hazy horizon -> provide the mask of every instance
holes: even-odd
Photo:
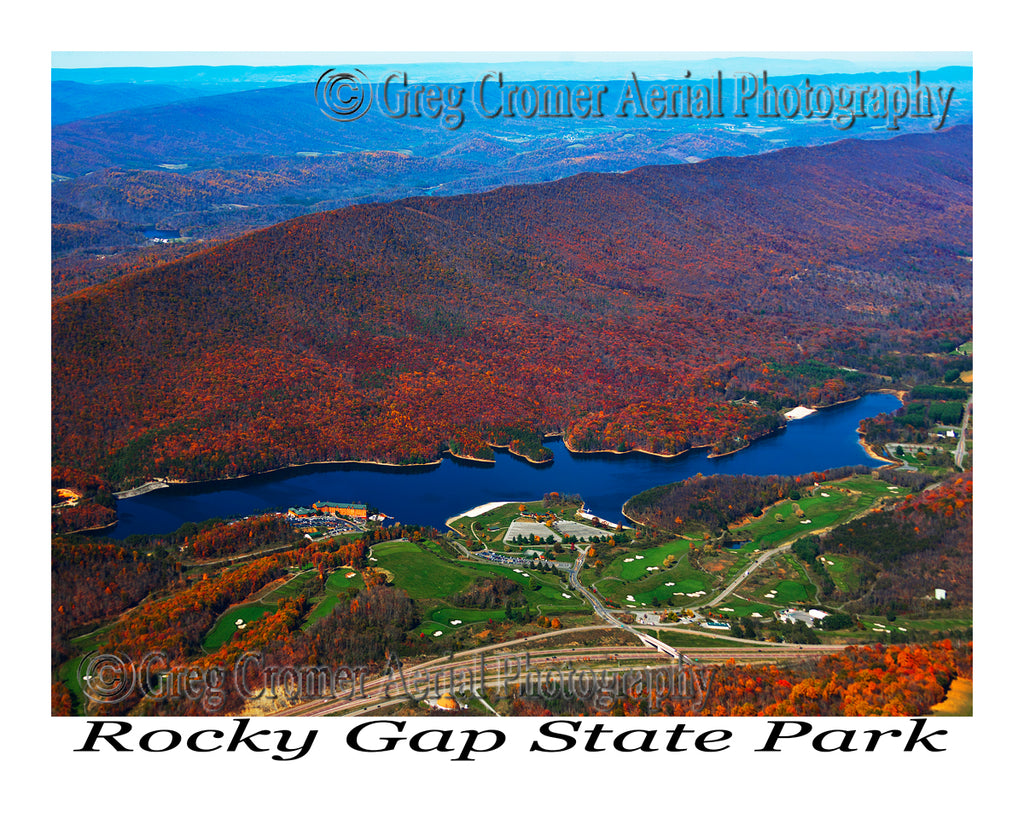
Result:
[[[53,51],[51,55],[51,69],[106,68],[236,67],[290,67],[344,62],[372,65],[438,63],[465,64],[509,62],[604,63],[684,61],[700,62],[733,59],[798,62],[843,62],[862,70],[913,68],[936,68],[950,66],[973,66],[973,53],[956,51],[828,52],[539,52],[532,51],[454,52],[316,52],[182,51],[178,52],[102,51]]]

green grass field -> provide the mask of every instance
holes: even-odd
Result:
[[[374,547],[373,553],[377,560],[376,566],[392,571],[395,578],[395,585],[405,589],[414,599],[443,599],[465,590],[479,573],[468,565],[459,565],[445,560],[412,542],[393,542]]]
[[[425,625],[431,626],[436,625],[444,629],[450,629],[465,625],[493,620],[497,622],[506,619],[504,609],[472,609],[444,607],[430,611],[429,621],[424,621]],[[453,624],[453,620],[462,622]]]
[[[83,713],[84,698],[78,673],[85,669],[80,667],[85,656],[96,650],[106,638],[113,625],[109,623],[92,632],[72,638],[69,641],[75,652],[75,656],[63,663],[57,670],[57,676],[70,690],[76,709],[76,713]]]
[[[644,550],[632,550],[616,558],[602,573],[602,578],[595,583],[599,593],[621,606],[634,605],[653,605],[656,597],[659,605],[687,608],[699,602],[699,598],[686,598],[685,594],[710,590],[712,579],[705,573],[691,567],[687,559],[690,543],[685,540],[675,540],[656,548]],[[676,558],[676,563],[666,570],[662,562],[670,555]],[[652,566],[658,570],[647,571]],[[628,595],[634,599],[627,600]]]
[[[364,584],[360,573],[356,571],[351,579],[345,576],[351,572],[347,569],[338,569],[329,575],[325,584],[325,597],[317,603],[307,616],[303,629],[308,628],[324,617],[331,613],[339,601],[339,593],[349,588],[363,588]]]
[[[973,619],[969,616],[957,616],[926,618],[919,619],[907,617],[897,617],[891,624],[886,618],[874,617],[870,615],[861,615],[860,619],[870,628],[872,624],[878,623],[890,627],[936,631],[952,631],[973,628]]]
[[[685,556],[689,550],[689,542],[676,540],[655,548],[642,551],[636,551],[619,557],[606,569],[605,574],[611,573],[627,582],[649,577],[653,573],[647,571],[647,567],[652,566],[657,567],[658,571],[664,570],[663,562],[667,557],[672,556],[677,559]],[[636,554],[642,554],[642,558],[636,558]]]
[[[296,597],[312,573],[308,571],[297,575],[267,594],[264,598],[264,602],[275,605],[281,600]]]
[[[813,497],[804,497],[796,502],[805,514],[802,518],[795,515],[792,506],[794,502],[788,499],[768,508],[759,519],[730,531],[731,536],[738,540],[752,540],[751,548],[771,548],[815,530],[836,525],[867,509],[881,496],[896,497],[906,495],[907,489],[889,490],[887,482],[864,476],[859,476],[821,486]],[[780,524],[775,518],[776,513],[782,514],[785,520]],[[849,494],[839,491],[840,486],[856,494]],[[809,520],[810,524],[803,524],[800,520]]]
[[[825,561],[824,565],[839,591],[846,592],[855,591],[861,585],[862,579],[868,572],[867,564],[863,559],[847,555],[824,554]]]
[[[261,602],[238,605],[231,608],[224,612],[204,639],[203,649],[207,651],[214,651],[226,643],[237,630],[236,620],[240,618],[247,623],[260,619],[264,613],[274,612],[277,608],[276,604]]]
[[[908,632],[932,632],[941,633],[971,630],[974,622],[970,616],[961,612],[957,612],[948,617],[941,617],[917,619],[900,615],[891,621],[887,617],[865,614],[856,615],[859,621],[866,629],[845,629],[829,633],[838,639],[859,642],[875,640],[887,642],[890,636],[904,634]],[[879,627],[884,631],[876,631]]]
[[[764,599],[766,603],[774,604],[778,606],[787,606],[796,602],[813,602],[815,587],[811,584],[802,583],[792,580],[785,579],[764,584],[751,595],[754,599]],[[766,595],[774,591],[776,592],[772,598],[767,598]]]
[[[589,608],[575,593],[566,589],[561,574],[537,572],[526,568],[527,577],[508,566],[467,561],[457,561],[446,557],[438,544],[429,543],[393,542],[374,547],[374,554],[378,559],[376,565],[393,572],[395,586],[405,589],[414,599],[443,602],[452,596],[468,588],[476,578],[499,575],[511,579],[521,585],[528,604],[535,613],[554,614],[562,611],[585,610]],[[530,589],[530,580],[535,580],[538,588]]]
[[[763,603],[751,601],[734,596],[730,596],[721,604],[713,609],[712,613],[724,615],[733,620],[756,613],[761,614],[764,619],[772,618],[777,607],[773,607],[767,600]]]

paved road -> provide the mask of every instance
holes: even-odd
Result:
[[[634,672],[651,657],[649,647],[636,645],[620,646],[553,648],[528,653],[504,652],[481,658],[466,656],[469,651],[455,655],[458,659],[444,658],[402,668],[400,676],[385,674],[365,680],[358,693],[354,690],[334,697],[312,699],[274,712],[271,716],[325,716],[331,714],[350,716],[360,716],[391,705],[408,704],[411,696],[436,696],[444,690],[454,690],[464,682],[471,690],[458,692],[463,696],[475,696],[488,707],[484,697],[488,688],[506,689],[508,685],[529,684],[529,680],[555,679],[595,662],[612,664],[599,666],[604,674]],[[692,653],[706,663],[720,663],[728,659],[749,663],[775,662],[792,657],[816,657],[842,651],[845,645],[808,645],[776,644],[752,641],[737,641],[751,644],[732,647],[706,647],[694,649]],[[414,690],[404,692],[400,680],[403,676]]]
[[[596,615],[613,626],[624,630],[640,638],[639,632],[619,620],[603,603],[593,592],[582,584],[578,575],[586,560],[586,547],[578,547],[579,554],[568,575],[569,583],[593,607]]]
[[[161,488],[167,488],[170,484],[160,481],[151,481],[141,486],[119,492],[113,493],[115,498],[120,499],[127,499],[139,496]]]
[[[496,682],[516,682],[524,669],[532,669],[533,675],[544,665],[565,665],[573,661],[586,662],[605,660],[624,660],[645,661],[650,659],[650,647],[640,645],[595,647],[545,648],[530,650],[528,654],[504,651],[482,656],[476,655],[510,645],[517,640],[457,653],[451,657],[441,657],[410,666],[399,665],[395,669],[355,684],[360,694],[351,689],[332,697],[312,699],[274,712],[273,716],[320,716],[348,711],[353,708],[380,707],[382,699],[398,696],[398,701],[408,701],[409,697],[403,690],[402,678],[421,694],[427,686],[436,694],[468,680],[473,683],[492,685]]]
[[[724,600],[730,595],[746,580],[747,576],[755,571],[768,560],[783,551],[790,549],[795,539],[794,540],[774,548],[762,554],[739,575],[720,593],[709,602],[700,606],[700,608],[712,608]]]
[[[587,550],[586,546],[578,546],[579,555],[568,575],[570,585],[586,600],[591,604],[596,615],[611,625],[626,631],[634,636],[644,644],[678,658],[687,663],[694,662],[689,658],[683,655],[675,648],[661,642],[620,621],[604,604],[597,595],[583,585],[579,579],[578,575],[585,562]]]
[[[954,457],[956,466],[962,468],[962,463],[966,450],[966,434],[973,402],[973,393],[966,405],[958,442]]]

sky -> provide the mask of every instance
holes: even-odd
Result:
[[[705,52],[627,51],[619,52],[561,51],[540,52],[534,51],[445,52],[425,51],[361,51],[339,52],[300,51],[56,51],[52,53],[52,68],[138,67],[205,65],[287,66],[292,65],[321,65],[347,61],[362,64],[391,64],[437,62],[512,62],[542,60],[575,62],[672,60],[677,59],[699,60],[739,56],[762,59],[845,60],[864,66],[884,68],[926,68],[953,65],[973,65],[972,52],[870,51],[823,51],[793,52],[755,51]]]

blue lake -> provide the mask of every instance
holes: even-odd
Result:
[[[653,486],[679,481],[697,474],[798,474],[854,464],[880,465],[861,448],[857,432],[859,420],[896,409],[901,402],[890,394],[871,394],[857,401],[825,410],[789,424],[784,430],[731,455],[709,459],[703,449],[669,459],[636,453],[579,455],[568,452],[560,440],[548,441],[555,460],[538,466],[499,451],[494,465],[470,464],[446,457],[440,464],[423,467],[384,467],[354,464],[296,467],[257,477],[171,487],[118,502],[119,524],[103,535],[120,539],[133,534],[168,533],[189,521],[198,522],[214,517],[231,518],[269,510],[284,511],[291,506],[308,506],[318,500],[365,503],[405,523],[427,524],[442,529],[447,518],[486,502],[539,499],[545,492],[579,493],[594,514],[613,521],[622,521],[621,507],[629,497]]]
[[[143,230],[143,233],[146,238],[153,239],[171,239],[180,238],[180,231],[176,229],[174,230],[170,230],[150,228]]]

